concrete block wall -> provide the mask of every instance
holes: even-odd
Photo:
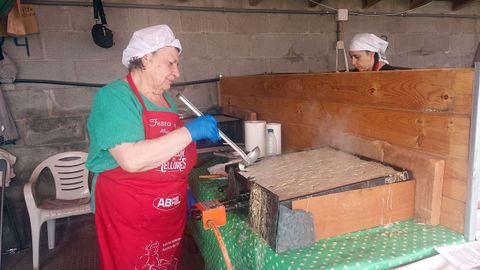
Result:
[[[181,82],[212,78],[222,75],[229,76],[268,73],[326,72],[335,70],[336,21],[332,10],[318,7],[308,9],[306,0],[262,0],[256,7],[250,7],[247,0],[183,0],[104,0],[104,3],[136,3],[144,5],[171,5],[196,7],[235,8],[242,12],[189,11],[142,8],[105,7],[109,28],[114,32],[115,46],[108,49],[100,48],[93,43],[90,32],[93,22],[93,7],[75,6],[34,5],[41,33],[28,36],[30,56],[26,55],[25,47],[16,47],[10,37],[5,40],[2,48],[16,63],[18,70],[18,78],[84,82],[104,84],[126,75],[126,70],[121,63],[121,55],[133,32],[140,28],[156,24],[169,24],[182,43],[184,50],[181,56]],[[96,88],[40,84],[14,84],[1,86],[22,138],[14,145],[1,146],[18,157],[15,167],[17,177],[6,193],[14,208],[24,210],[17,211],[16,218],[20,230],[25,237],[25,244],[29,244],[29,221],[24,208],[22,188],[34,167],[46,157],[59,152],[71,150],[88,150],[88,141],[86,125],[92,99],[96,92]],[[425,16],[420,14],[480,15],[480,3],[476,2],[457,12],[450,11],[450,1],[434,1],[426,6],[413,11],[418,16],[368,16],[350,15],[343,28],[346,45],[357,32],[372,32],[386,37],[390,43],[387,53],[391,64],[415,68],[448,67],[470,67],[480,38],[480,20],[476,18],[456,18]],[[361,10],[361,0],[328,0],[321,3],[336,8],[346,8],[352,11],[371,11],[397,13],[408,9],[409,1],[383,0],[367,10]],[[183,91],[199,107],[204,109],[216,105],[216,84],[210,83],[173,89],[173,91]],[[249,13],[247,9],[276,9],[306,11],[329,11],[331,14],[282,14],[273,12]]]

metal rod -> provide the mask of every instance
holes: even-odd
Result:
[[[90,87],[99,88],[105,86],[105,84],[91,83],[80,82],[64,81],[53,80],[33,79],[17,79],[13,82],[16,83],[21,83],[44,84],[62,85],[75,86]],[[175,83],[170,86],[174,87],[177,87],[193,85],[200,84],[215,82],[219,81],[219,80],[221,76],[218,77],[209,79],[198,80],[183,82]]]
[[[220,130],[219,129],[219,134],[222,139],[227,143],[237,152],[241,155],[242,159],[244,159],[246,162],[250,162],[250,160],[243,150],[239,147],[227,136]],[[179,93],[178,92],[177,97],[188,107],[198,116],[203,116],[203,113],[194,106],[183,94]]]
[[[127,8],[150,9],[175,10],[180,11],[195,11],[210,12],[233,13],[252,13],[275,14],[294,14],[317,15],[336,15],[336,11],[299,10],[285,9],[270,9],[248,8],[235,8],[213,7],[189,6],[179,6],[159,4],[146,4],[114,3],[104,3],[103,6],[113,8]],[[357,16],[380,16],[403,17],[423,17],[469,19],[479,19],[480,16],[476,15],[448,14],[413,13],[400,13],[392,15],[392,12],[380,12],[350,11],[348,15]],[[70,6],[90,7],[93,5],[91,1],[65,1],[43,0],[25,0],[21,2],[27,4],[39,5]]]
[[[2,185],[0,209],[0,270],[2,267],[2,263],[1,259],[3,243],[3,221],[4,211],[5,191],[6,179],[7,167],[8,165],[5,159],[0,159],[0,175],[2,179],[1,181]]]
[[[465,217],[464,224],[465,222],[464,236],[468,242],[475,240],[476,233],[477,213],[477,208],[480,178],[480,145],[479,147],[480,139],[480,123],[479,125],[480,117],[479,95],[480,87],[480,62],[475,62],[475,76],[472,97],[472,107],[470,131],[469,153],[468,166],[468,182],[466,206]]]

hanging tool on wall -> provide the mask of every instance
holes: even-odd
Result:
[[[93,40],[94,40],[95,44],[103,48],[109,48],[114,45],[113,36],[113,32],[105,26],[107,25],[106,16],[104,12],[103,5],[101,0],[93,0],[94,14],[95,24],[92,28],[91,32]]]
[[[339,51],[344,54],[343,55],[345,68],[348,73],[349,71],[349,67],[348,63],[347,56],[343,39],[343,22],[348,20],[348,10],[346,9],[338,9],[336,18],[337,22],[337,32],[336,53],[336,72],[339,72]]]

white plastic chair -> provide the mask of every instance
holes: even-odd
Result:
[[[30,219],[32,238],[33,269],[38,269],[39,265],[39,253],[40,231],[42,224],[47,220],[48,248],[53,249],[55,245],[55,219],[71,216],[86,214],[91,212],[89,203],[90,199],[90,194],[88,186],[88,171],[85,166],[87,153],[81,152],[65,152],[49,157],[38,165],[33,172],[28,183],[24,185],[24,195]],[[36,204],[34,199],[36,182],[41,172],[48,167],[53,176],[55,184],[55,198],[45,200],[38,205]]]

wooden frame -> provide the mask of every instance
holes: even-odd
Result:
[[[427,180],[428,196],[423,195],[421,205],[415,205],[417,220],[423,220],[430,224],[440,224],[462,233],[464,225],[467,179],[467,167],[472,88],[474,71],[469,68],[454,69],[411,70],[380,72],[300,74],[288,75],[265,75],[222,78],[219,83],[221,106],[232,106],[256,112],[258,119],[282,123],[282,146],[287,151],[301,150],[331,143],[334,138],[340,138],[342,133],[349,136],[387,143],[393,147],[400,147],[410,150],[414,150],[439,160],[444,160],[443,183],[437,185]],[[418,209],[426,209],[420,216]],[[440,208],[436,213],[428,211]]]

